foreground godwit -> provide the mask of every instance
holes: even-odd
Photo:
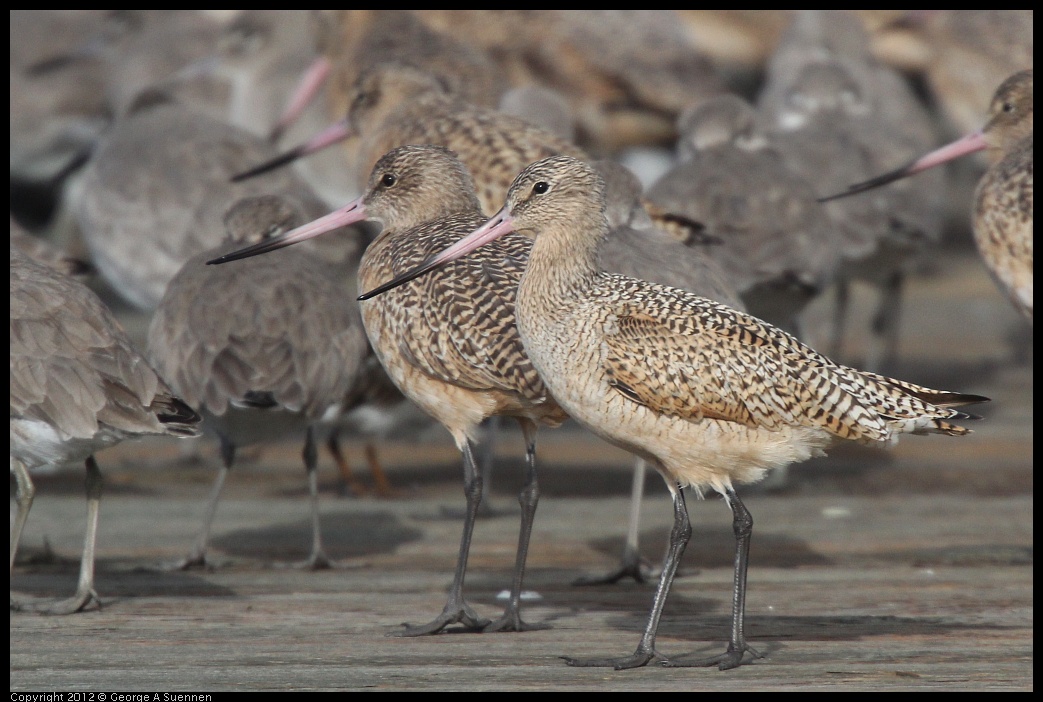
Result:
[[[601,264],[608,271],[686,290],[741,310],[745,307],[722,265],[701,246],[688,246],[654,227],[641,203],[642,187],[636,175],[622,164],[609,160],[593,163],[606,182],[606,217],[610,231],[601,250]],[[619,565],[608,573],[598,576],[584,576],[573,583],[580,585],[611,584],[628,577],[640,583],[645,582],[649,572],[640,556],[638,538],[640,515],[647,466],[644,458],[636,457],[635,462],[627,536]]]
[[[318,568],[331,565],[322,548],[317,492],[315,426],[322,418],[334,417],[357,382],[369,351],[356,305],[341,304],[345,293],[337,270],[304,248],[221,268],[207,267],[205,261],[263,237],[284,232],[305,221],[300,207],[287,197],[268,196],[241,200],[233,204],[225,217],[226,242],[190,258],[170,282],[154,314],[148,336],[149,354],[158,370],[187,402],[198,408],[220,440],[222,464],[210,496],[202,529],[190,554],[178,566],[204,565],[218,499],[239,447],[297,431],[305,432],[304,460],[311,498],[312,546],[305,567]]]
[[[620,658],[566,659],[573,666],[641,667],[655,658],[669,666],[716,665],[721,669],[737,667],[750,647],[744,635],[744,607],[752,519],[732,484],[758,481],[771,469],[818,455],[834,441],[844,439],[869,444],[893,445],[902,433],[967,434],[968,430],[947,421],[971,417],[950,407],[987,400],[982,397],[935,390],[838,365],[786,333],[758,319],[685,291],[602,271],[598,263],[599,248],[607,232],[603,179],[587,163],[560,155],[530,165],[515,179],[502,210],[467,237],[360,297],[364,301],[460,258],[477,248],[516,231],[535,238],[517,294],[516,323],[527,354],[551,393],[568,413],[599,436],[655,464],[673,494],[674,520],[670,544],[645,630],[634,653]],[[662,608],[691,532],[682,487],[719,492],[731,506],[736,543],[731,638],[726,652],[695,663],[666,658],[654,648]]]
[[[848,191],[824,199],[831,200],[866,191],[978,151],[988,150],[993,164],[978,183],[973,204],[972,223],[976,245],[992,276],[1022,314],[1031,322],[1033,310],[1033,71],[1028,69],[1009,76],[996,90],[989,107],[987,121],[981,129],[930,153],[897,170],[849,187]]]
[[[103,479],[93,454],[126,439],[150,435],[196,437],[201,417],[174,394],[135,348],[113,315],[87,286],[49,266],[40,264],[12,245],[10,252],[10,340],[11,346],[10,401],[10,464],[17,483],[17,512],[11,533],[10,564],[13,570],[18,543],[36,491],[29,472],[83,462],[86,467],[87,523],[77,591],[72,597],[58,602],[24,606],[47,613],[64,614],[76,612],[99,599],[94,589],[94,556]]]
[[[406,627],[401,636],[433,634],[456,622],[471,630],[504,631],[540,628],[520,620],[520,595],[529,539],[539,494],[535,458],[536,425],[559,426],[567,417],[549,393],[524,353],[514,321],[514,299],[530,244],[529,239],[515,234],[478,256],[428,279],[361,306],[363,322],[373,348],[394,383],[408,397],[447,428],[463,456],[467,510],[454,580],[443,612],[427,624]],[[446,148],[427,145],[396,148],[377,161],[363,195],[345,207],[285,235],[212,261],[222,263],[288,246],[367,218],[383,223],[382,233],[367,247],[359,268],[359,288],[365,290],[414,266],[484,222],[472,178],[458,158]],[[520,496],[522,522],[511,594],[503,616],[492,623],[479,617],[462,596],[473,525],[481,502],[482,478],[475,461],[475,436],[482,422],[493,416],[510,416],[518,420],[525,438],[528,474]]]

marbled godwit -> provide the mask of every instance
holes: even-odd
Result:
[[[979,182],[975,194],[972,219],[976,245],[992,276],[1022,314],[1032,321],[1033,286],[1033,71],[1028,69],[1007,77],[996,90],[989,106],[987,121],[981,129],[936,150],[897,170],[849,187],[848,191],[825,199],[830,200],[866,191],[978,151],[988,150],[993,164]]]
[[[433,74],[447,91],[477,104],[493,107],[508,85],[498,66],[483,51],[429,27],[418,19],[412,11],[363,9],[312,11],[312,33],[317,56],[303,73],[282,114],[271,130],[270,139],[276,142],[324,88],[328,107],[335,115],[346,115],[354,95],[354,87],[360,75],[375,66],[387,62],[396,62]],[[368,172],[363,170],[360,174],[361,187]]]
[[[441,614],[427,624],[406,627],[401,636],[431,635],[457,622],[472,630],[502,631],[540,628],[521,621],[520,600],[523,573],[538,495],[535,448],[537,424],[559,425],[566,419],[524,354],[514,321],[514,298],[529,246],[527,238],[513,235],[481,256],[360,308],[372,347],[394,383],[408,397],[448,429],[463,457],[467,509],[458,561],[448,600]],[[367,289],[426,259],[484,221],[472,178],[455,154],[442,147],[414,145],[396,148],[377,161],[364,194],[341,209],[285,235],[211,261],[222,263],[297,243],[363,219],[382,221],[383,230],[367,248],[358,271],[359,289]],[[521,426],[527,449],[528,475],[520,495],[522,523],[511,593],[503,617],[491,623],[479,617],[462,596],[473,525],[481,502],[482,478],[475,463],[474,444],[479,424],[493,416],[513,416]]]
[[[641,203],[642,187],[635,174],[617,162],[606,160],[593,163],[606,183],[606,214],[609,230],[601,251],[601,265],[608,271],[664,285],[670,285],[742,310],[744,305],[721,264],[699,246],[688,246],[654,227]],[[637,456],[635,462],[629,521],[623,553],[618,567],[604,575],[577,579],[574,584],[586,585],[614,583],[628,576],[641,584],[649,575],[639,554],[638,534],[646,468],[645,460]]]
[[[781,153],[787,166],[807,181],[819,195],[833,191],[837,183],[856,182],[925,150],[935,139],[929,116],[900,74],[873,59],[864,27],[851,12],[802,11],[798,13],[769,63],[766,85],[758,99],[758,110],[774,147]],[[897,360],[902,292],[909,268],[923,251],[941,237],[942,180],[937,181],[937,190],[905,188],[871,200],[828,203],[825,208],[835,224],[843,261],[836,278],[837,302],[829,353],[839,355],[847,309],[848,283],[860,278],[880,291],[864,366],[874,371]]]
[[[349,137],[355,139],[357,172],[362,178],[384,154],[396,147],[412,144],[434,144],[454,151],[474,177],[483,211],[492,212],[499,207],[513,178],[530,162],[552,155],[563,154],[585,159],[589,156],[576,145],[545,129],[503,112],[472,103],[446,90],[436,75],[404,64],[386,63],[377,65],[360,76],[346,117],[308,142],[236,176],[235,180],[245,180],[277,168]],[[701,227],[671,213],[665,213],[646,203],[657,225],[683,240],[698,239]]]
[[[645,630],[635,653],[620,658],[566,659],[573,666],[639,667],[657,658],[666,665],[717,665],[721,670],[739,666],[747,650],[756,655],[743,634],[746,582],[752,519],[732,485],[760,480],[771,469],[817,455],[837,439],[889,446],[905,433],[967,434],[968,430],[947,421],[972,417],[950,407],[979,402],[987,398],[934,390],[836,364],[788,334],[756,318],[685,291],[601,271],[597,253],[607,232],[603,179],[586,162],[559,155],[530,165],[516,178],[503,208],[476,231],[412,269],[360,296],[364,301],[465,256],[470,252],[516,230],[535,238],[518,290],[515,310],[518,329],[527,354],[554,397],[570,415],[606,440],[649,461],[659,469],[674,497],[674,522],[668,551]],[[726,652],[693,664],[666,658],[654,648],[661,611],[691,530],[682,487],[719,492],[731,506],[736,545],[731,638]]]
[[[266,235],[276,235],[304,222],[301,209],[286,197],[267,196],[239,200],[227,211],[225,242],[190,258],[170,282],[154,314],[148,336],[148,354],[159,371],[186,401],[198,408],[220,440],[222,464],[212,491],[201,532],[189,556],[179,566],[205,565],[210,531],[223,484],[234,463],[236,448],[296,431],[305,431],[304,461],[311,495],[312,547],[306,567],[329,567],[330,563],[323,550],[319,523],[314,426],[324,418],[335,416],[359,377],[369,351],[356,306],[338,303],[345,294],[338,271],[314,254],[301,249],[224,268],[205,267],[204,262]]]
[[[97,296],[83,284],[46,265],[39,264],[13,246],[10,250],[10,282],[11,395],[10,449],[11,469],[17,481],[17,513],[11,532],[10,566],[13,571],[17,547],[36,491],[29,472],[83,462],[86,467],[87,524],[76,595],[57,603],[23,606],[54,614],[69,614],[99,600],[94,588],[94,556],[103,479],[93,454],[124,440],[148,435],[197,436],[200,416],[174,394],[134,347],[118,322]]]
[[[648,189],[647,198],[664,209],[702,223],[720,243],[709,248],[708,253],[725,270],[729,281],[742,297],[751,313],[800,337],[798,318],[808,303],[832,282],[840,261],[840,248],[830,218],[818,203],[810,183],[787,167],[765,133],[757,127],[754,107],[737,95],[723,95],[709,100],[679,118],[678,162]],[[728,301],[696,290],[697,294],[731,305]]]

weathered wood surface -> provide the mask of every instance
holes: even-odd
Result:
[[[635,648],[651,600],[652,586],[631,584],[585,588],[569,585],[576,576],[606,571],[616,563],[626,525],[630,458],[571,426],[541,435],[542,496],[533,535],[526,586],[543,597],[524,608],[524,618],[553,628],[518,634],[449,634],[417,639],[388,637],[402,621],[428,621],[443,605],[459,540],[460,521],[441,517],[441,508],[463,506],[458,455],[447,438],[384,446],[381,453],[402,497],[393,501],[339,497],[329,460],[321,463],[323,527],[328,551],[343,567],[316,573],[270,566],[307,555],[309,533],[304,475],[293,441],[267,447],[232,472],[214,526],[213,571],[170,572],[160,566],[184,555],[196,533],[216,461],[213,445],[203,445],[204,464],[182,461],[177,443],[157,441],[122,445],[98,455],[107,483],[102,505],[96,586],[104,607],[64,618],[11,612],[11,691],[440,690],[1027,690],[1033,689],[1032,363],[1013,359],[1008,333],[1020,322],[968,252],[942,260],[936,274],[912,282],[899,378],[993,397],[993,403],[970,409],[985,416],[969,438],[907,437],[889,453],[844,446],[824,458],[794,468],[784,489],[744,491],[755,521],[747,609],[748,638],[765,657],[735,670],[646,668],[627,671],[568,668],[558,656],[619,656]],[[732,549],[729,512],[720,500],[689,501],[694,533],[663,618],[658,647],[666,655],[723,651],[728,636]],[[11,585],[14,600],[68,596],[75,587],[83,525],[82,475],[73,472],[41,477]],[[477,523],[466,593],[481,614],[494,617],[503,607],[495,595],[508,587],[518,528],[514,491],[522,484],[521,440],[509,426],[500,439],[493,501],[500,514]],[[660,559],[671,519],[667,495],[659,476],[649,475],[641,549],[652,562]],[[58,558],[38,563],[46,541]],[[362,466],[360,447],[349,446],[354,465]]]

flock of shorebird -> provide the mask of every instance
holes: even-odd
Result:
[[[841,11],[800,11],[774,30],[756,101],[732,91],[685,29],[701,16],[661,11],[352,11],[210,15],[184,11],[85,15],[64,20],[79,39],[59,39],[74,49],[48,56],[28,43],[44,29],[12,13],[12,164],[47,162],[36,181],[65,180],[59,218],[75,222],[98,277],[152,318],[141,353],[65,255],[11,224],[11,466],[18,488],[11,544],[11,569],[34,495],[30,472],[82,462],[87,466],[88,524],[77,593],[62,602],[11,603],[14,607],[69,614],[97,601],[92,570],[102,480],[93,454],[126,438],[216,434],[222,459],[198,540],[177,568],[204,564],[220,494],[240,447],[286,434],[303,435],[314,532],[307,568],[328,567],[320,533],[316,465],[320,432],[338,456],[337,436],[349,426],[371,442],[404,424],[433,420],[448,430],[462,456],[467,509],[454,578],[442,613],[397,632],[404,637],[434,634],[454,625],[477,633],[541,628],[521,618],[524,570],[539,496],[535,435],[570,419],[634,456],[638,477],[648,464],[660,472],[673,498],[673,527],[646,626],[632,655],[566,661],[573,666],[737,666],[756,654],[743,633],[752,518],[735,489],[844,441],[891,446],[903,434],[965,435],[963,407],[989,398],[925,387],[881,374],[896,359],[902,282],[919,254],[938,244],[947,201],[941,162],[986,149],[991,163],[978,184],[970,219],[985,266],[1031,324],[1032,314],[1032,59],[1008,48],[981,130],[922,158],[937,139],[933,118],[902,75],[876,57],[864,17]],[[725,651],[707,659],[667,656],[655,648],[660,616],[691,531],[683,490],[719,493],[732,509],[735,550],[731,636]],[[512,586],[502,617],[486,620],[465,600],[464,585],[471,539],[489,480],[481,465],[491,420],[516,418],[525,439],[527,474],[519,499],[522,515]],[[66,106],[50,128],[78,136],[16,151],[16,106],[16,76],[56,91],[90,78],[104,85],[114,119],[103,127]],[[860,370],[840,363],[847,283],[861,277],[881,290],[872,343]],[[831,287],[839,295],[828,356],[805,344],[801,313],[814,298]],[[650,143],[671,154],[667,167],[635,174],[615,156]],[[902,18],[941,54],[953,21],[925,13]],[[593,582],[647,577],[636,554],[636,508],[620,568]],[[272,144],[296,138],[301,145],[280,153]],[[25,46],[14,45],[18,23],[25,23]],[[330,114],[308,106],[322,96]]]

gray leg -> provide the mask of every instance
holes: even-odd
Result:
[[[849,307],[849,281],[845,279],[838,279],[834,284],[835,302],[833,311],[831,335],[828,347],[828,356],[835,361],[842,360],[843,343],[845,329]]]
[[[482,477],[476,466],[472,441],[465,439],[461,439],[456,442],[460,445],[464,463],[464,488],[467,507],[457,564],[449,596],[441,614],[429,623],[416,626],[404,624],[405,629],[393,635],[407,637],[426,635],[437,633],[449,625],[457,623],[463,624],[468,630],[480,631],[489,624],[489,620],[479,617],[463,598],[463,587],[474,524],[477,517],[482,495]]]
[[[642,585],[650,578],[650,570],[647,564],[641,559],[639,551],[639,537],[640,515],[647,465],[643,459],[636,458],[633,476],[630,513],[627,536],[620,564],[612,571],[602,576],[582,577],[572,582],[575,586],[613,584],[624,578],[628,577]]]
[[[48,614],[70,614],[80,611],[92,603],[101,604],[93,585],[94,580],[95,548],[100,508],[100,502],[103,480],[99,469],[93,456],[86,458],[86,479],[87,519],[85,537],[78,583],[76,592],[72,597],[50,605],[32,605],[33,610]]]
[[[302,456],[307,474],[309,486],[312,530],[312,547],[310,556],[300,567],[316,570],[332,567],[332,562],[325,554],[322,544],[320,519],[318,505],[317,448],[315,443],[313,429],[310,424],[306,431],[306,438]]]
[[[11,458],[11,469],[15,477],[17,486],[16,502],[17,510],[15,522],[12,527],[10,549],[10,566],[12,573],[21,536],[35,496],[35,488],[27,468],[22,461]]]
[[[229,438],[223,434],[219,434],[222,465],[211,491],[206,510],[202,529],[190,553],[182,560],[175,564],[175,569],[186,570],[193,567],[205,567],[209,564],[206,559],[206,554],[209,544],[210,532],[223,486],[234,462],[236,448]]]
[[[754,657],[762,657],[746,641],[744,633],[744,620],[750,540],[752,532],[753,522],[752,517],[733,489],[727,488],[726,495],[729,505],[733,513],[733,530],[736,541],[736,547],[734,573],[731,638],[727,649],[724,653],[692,663],[687,663],[678,658],[663,663],[669,667],[689,667],[696,666],[705,667],[717,665],[720,671],[739,667],[745,652],[749,651]]]
[[[899,331],[900,327],[902,296],[904,287],[905,275],[903,271],[897,269],[888,276],[881,288],[878,305],[872,321],[872,332],[863,368],[871,372],[879,373],[892,371],[898,357]]]
[[[491,492],[492,477],[496,443],[499,435],[500,420],[498,416],[488,418],[480,427],[481,437],[478,442],[477,451],[477,463],[482,479],[482,490],[481,501],[477,517],[482,518],[502,516],[502,512],[497,511],[492,505]],[[444,517],[454,519],[465,517],[465,513],[454,507],[442,507],[441,512]]]
[[[672,486],[674,513],[674,522],[670,537],[669,546],[645,630],[637,648],[632,655],[621,658],[590,659],[584,660],[564,657],[569,666],[585,667],[612,667],[618,670],[643,666],[655,659],[665,663],[665,658],[655,650],[655,640],[663,608],[682,555],[691,536],[691,527],[681,485]]]
[[[502,616],[488,625],[483,631],[489,632],[500,631],[524,631],[550,628],[544,624],[530,625],[522,621],[520,613],[520,601],[525,567],[533,522],[539,496],[536,462],[536,426],[532,421],[518,418],[525,439],[526,449],[527,473],[526,482],[518,496],[522,514],[516,561],[508,604]]]

